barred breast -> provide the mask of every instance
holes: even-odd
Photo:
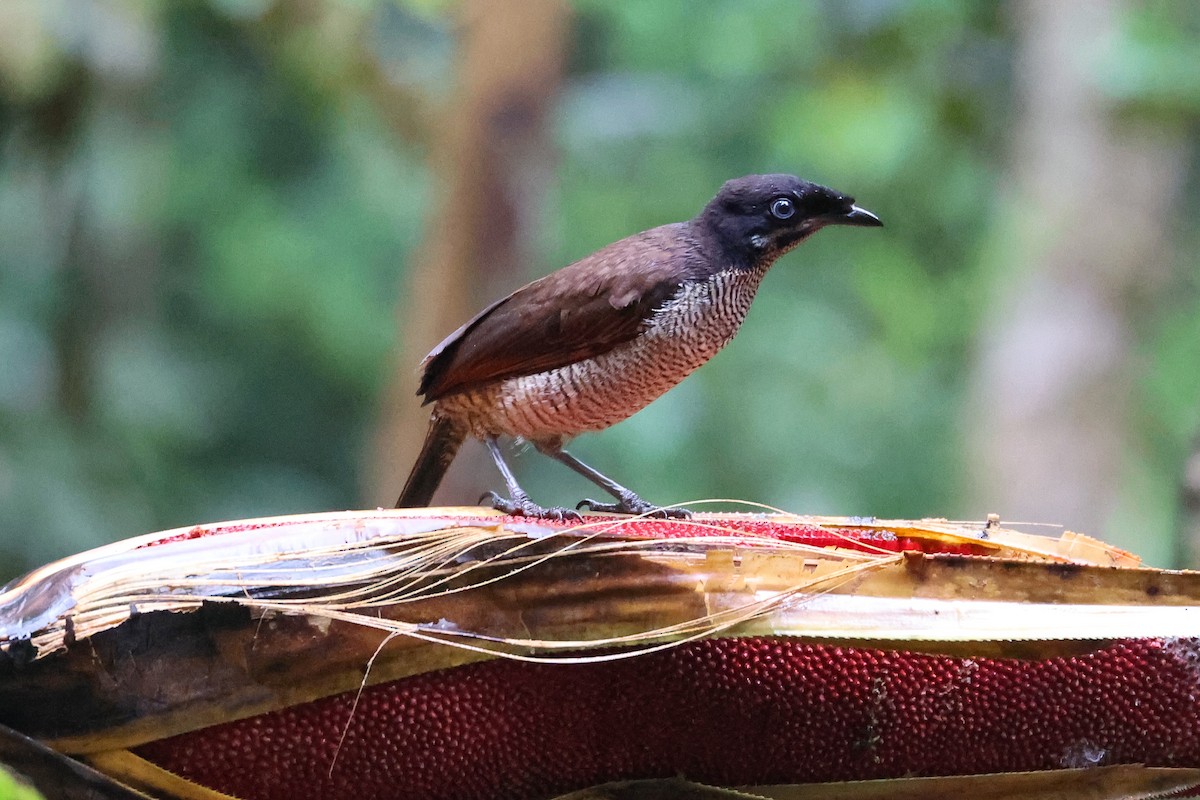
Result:
[[[508,435],[534,441],[568,438],[583,432],[603,429],[636,413],[710,359],[733,338],[742,323],[766,270],[766,266],[752,271],[729,270],[704,280],[686,284],[676,296],[657,310],[640,336],[603,354],[552,370],[512,378],[438,399],[436,411],[465,420],[473,436]]]

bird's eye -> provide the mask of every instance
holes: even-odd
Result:
[[[785,220],[792,217],[795,213],[795,207],[792,201],[786,198],[777,198],[771,203],[770,210],[772,215],[776,218],[781,220]]]

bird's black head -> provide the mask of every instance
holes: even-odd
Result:
[[[715,237],[726,254],[739,266],[751,267],[772,261],[800,243],[814,232],[827,225],[880,226],[881,222],[875,215],[854,205],[854,199],[828,188],[785,174],[748,175],[728,181],[696,219]]]

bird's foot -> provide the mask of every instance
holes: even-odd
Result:
[[[502,497],[493,491],[489,491],[480,498],[480,504],[486,503],[495,509],[509,515],[548,519],[554,520],[577,521],[583,519],[577,510],[559,507],[542,507],[532,502],[527,496],[521,495],[516,496],[512,499]]]
[[[691,517],[691,512],[683,508],[667,508],[655,506],[643,500],[635,494],[630,492],[622,495],[619,501],[614,503],[604,503],[589,499],[582,500],[575,508],[580,509],[585,509],[597,512],[604,512],[644,516],[665,519],[686,519]]]

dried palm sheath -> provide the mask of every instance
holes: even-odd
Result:
[[[473,508],[315,514],[201,526],[131,539],[46,566],[0,591],[0,723],[152,796],[268,798],[831,797],[1184,797],[1200,788],[1200,574],[1139,568],[1135,557],[1082,535],[1038,536],[984,524],[753,515],[700,515],[684,522],[593,516],[578,524],[513,519]]]

